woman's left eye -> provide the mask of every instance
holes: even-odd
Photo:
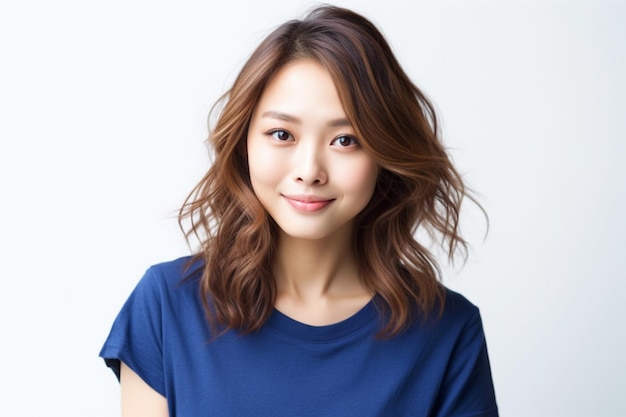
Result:
[[[348,147],[358,145],[356,138],[347,135],[343,135],[334,139],[332,143],[337,145],[341,147]]]

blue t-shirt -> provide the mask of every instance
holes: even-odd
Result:
[[[119,377],[120,360],[124,362],[155,390],[167,398],[170,417],[263,416],[315,417],[420,416],[493,417],[498,416],[484,334],[478,309],[460,295],[448,289],[443,317],[424,323],[417,322],[405,332],[391,339],[376,339],[381,320],[373,301],[345,321],[326,326],[311,326],[296,321],[274,310],[266,324],[257,332],[245,336],[234,330],[212,340],[205,317],[197,278],[181,282],[188,257],[150,267],[123,307],[100,354]]]

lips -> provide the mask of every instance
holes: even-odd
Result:
[[[283,195],[289,204],[297,210],[305,212],[316,212],[321,210],[331,204],[334,200],[311,195]]]

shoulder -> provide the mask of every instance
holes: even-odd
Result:
[[[447,341],[451,347],[460,345],[464,346],[473,345],[479,347],[484,344],[484,333],[482,321],[479,308],[464,296],[452,290],[445,288],[445,302],[443,312],[437,321],[435,327],[439,336]]]
[[[411,327],[412,331],[422,334],[438,345],[440,349],[445,344],[450,351],[458,344],[460,340],[472,340],[478,344],[482,338],[482,325],[479,308],[475,305],[463,295],[447,288],[443,286],[444,296],[442,310],[437,305],[425,319],[419,319],[415,321]]]
[[[151,265],[148,269],[146,273],[157,276],[166,281],[175,281],[193,277],[193,275],[198,273],[203,268],[203,262],[195,261],[192,256],[179,257],[179,258]]]
[[[197,280],[201,275],[203,267],[203,262],[194,260],[192,256],[186,256],[175,259],[151,265],[146,271],[139,284],[147,287],[169,289],[173,289],[180,286],[186,282]]]
[[[195,298],[198,291],[198,283],[203,269],[202,262],[194,262],[192,256],[187,256],[168,261],[155,264],[148,267],[129,297],[124,308],[143,309],[161,313],[167,310],[166,306],[173,306],[179,303],[188,302],[189,298]]]
[[[467,333],[468,331],[472,333],[482,333],[482,323],[479,308],[463,295],[447,288],[444,288],[445,292],[445,302],[441,319],[441,324],[444,328],[453,329],[460,333]]]
[[[480,315],[478,307],[471,302],[466,297],[459,293],[444,287],[445,298],[444,311],[443,315],[448,315],[454,317],[474,317]]]

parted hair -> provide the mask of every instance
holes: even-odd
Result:
[[[322,6],[311,11],[301,20],[288,21],[275,29],[263,40],[244,65],[231,88],[221,98],[211,112],[215,120],[208,141],[213,153],[212,165],[184,202],[179,213],[179,222],[188,241],[194,236],[201,244],[193,259],[202,263],[200,289],[209,323],[225,330],[237,329],[245,333],[258,330],[271,315],[276,295],[276,287],[271,268],[279,228],[254,194],[248,172],[246,138],[253,111],[270,79],[287,63],[301,59],[311,59],[323,65],[333,79],[346,114],[362,147],[378,164],[379,172],[373,198],[355,220],[353,244],[364,286],[376,295],[377,305],[384,324],[380,335],[391,337],[401,332],[419,316],[423,318],[442,311],[446,291],[440,282],[440,268],[427,243],[416,240],[419,229],[444,249],[450,260],[458,250],[466,257],[468,245],[459,232],[459,217],[462,200],[470,196],[441,141],[435,108],[405,73],[382,34],[368,19],[352,11],[332,6]]]

